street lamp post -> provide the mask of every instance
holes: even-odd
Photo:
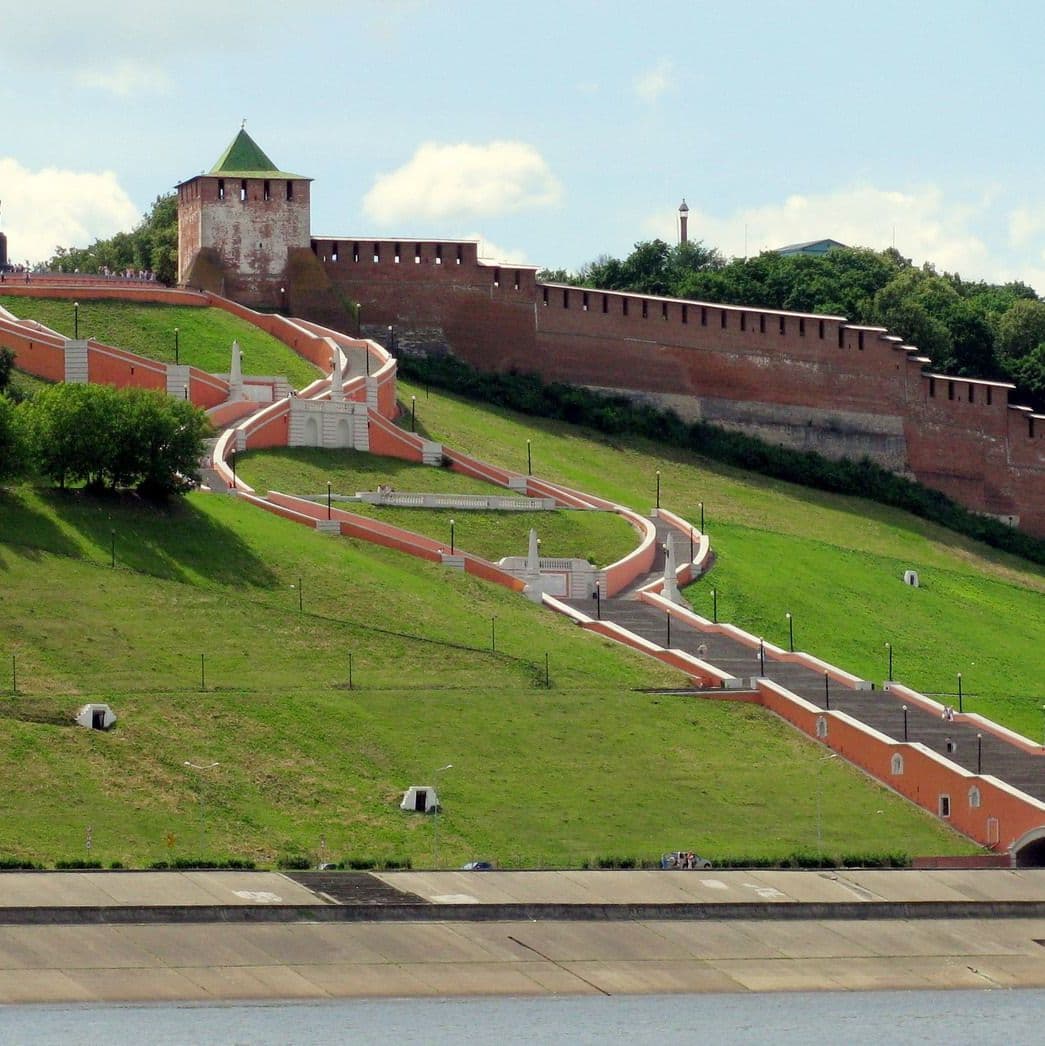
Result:
[[[765,671],[765,652],[764,639],[760,637],[759,642],[759,651],[760,675],[764,677]]]
[[[982,733],[977,733],[977,774],[982,773]]]
[[[180,360],[179,341],[179,328],[175,326],[174,331],[175,359],[175,364],[179,365]]]
[[[452,557],[455,553],[455,520],[451,518],[450,521],[450,553]]]
[[[717,588],[712,588],[713,606],[713,622],[717,624],[717,605],[718,601],[717,594]]]
[[[963,713],[963,695],[962,672],[957,673],[958,695],[958,710],[960,714]]]
[[[694,536],[694,530],[691,524],[689,528],[690,548],[690,552],[689,557],[691,565],[694,560],[695,549]]]
[[[232,485],[233,489],[237,489],[236,457],[237,453],[234,448],[230,453],[230,460],[232,472]]]
[[[78,302],[74,302],[73,306],[74,312],[74,340],[79,340],[79,326],[78,322],[79,304]]]
[[[595,597],[597,620],[601,620],[601,583],[596,580],[595,589]]]
[[[818,759],[817,776],[817,802],[816,806],[817,822],[817,838],[818,854],[822,859],[823,853],[822,806],[822,773],[823,765],[827,762],[837,758],[837,752],[832,754]]]
[[[670,649],[671,643],[671,616],[670,611],[666,611],[666,649]]]
[[[198,794],[200,810],[200,856],[203,857],[205,852],[205,837],[206,833],[205,814],[205,803],[203,783],[202,777],[200,777]],[[183,762],[184,766],[200,772],[206,771],[220,766],[220,762],[214,762],[207,764],[196,764],[187,760]]]
[[[885,646],[887,650],[888,660],[888,669],[887,680],[892,683],[893,679],[893,650],[891,642],[886,642]]]
[[[330,481],[327,481],[327,517],[329,521],[332,517],[332,486]]]
[[[532,475],[532,454],[531,439],[526,439],[527,461],[527,467],[528,475]]]
[[[416,430],[416,395],[411,395],[411,431],[413,434]]]
[[[790,652],[794,652],[794,640],[793,617],[791,612],[786,612],[786,618],[788,623],[789,633],[789,648]]]
[[[390,324],[388,325],[389,339],[389,350],[391,355],[395,357],[395,330],[394,325]]]
[[[659,511],[661,502],[661,469],[656,469],[656,507]]]
[[[830,690],[829,685],[830,681],[830,677],[829,673],[825,671],[824,676],[825,704],[825,710],[830,710]]]
[[[434,857],[437,867],[439,862],[438,851],[438,823],[442,802],[436,802],[433,812],[433,831]],[[453,764],[449,764],[436,770],[433,775],[438,774],[453,768]]]
[[[906,743],[909,739],[908,726],[908,707],[905,703],[902,707],[903,719],[904,740]]]
[[[703,500],[699,502],[700,512],[700,532],[703,534],[705,531],[705,525],[704,504]]]

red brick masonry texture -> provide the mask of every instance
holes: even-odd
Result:
[[[364,324],[394,324],[404,337],[411,328],[441,328],[452,351],[472,365],[491,372],[516,368],[556,380],[631,394],[671,407],[688,419],[702,418],[758,435],[773,442],[836,456],[867,456],[951,496],[973,510],[1000,516],[1033,534],[1045,537],[1045,418],[1010,402],[1011,385],[938,375],[923,369],[928,360],[884,329],[850,324],[844,318],[675,300],[538,283],[533,269],[481,263],[474,241],[312,240],[312,247],[334,285],[360,304]]]

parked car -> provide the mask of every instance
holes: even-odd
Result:
[[[712,862],[692,852],[675,851],[664,854],[661,859],[661,868],[667,870],[703,870],[712,868]]]

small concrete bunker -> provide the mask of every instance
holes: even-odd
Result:
[[[410,812],[429,813],[437,813],[440,808],[436,791],[432,786],[410,786],[406,791],[400,804],[400,809]]]
[[[108,730],[115,724],[117,717],[109,705],[102,703],[89,703],[81,707],[74,718],[75,722],[82,727],[95,730]]]

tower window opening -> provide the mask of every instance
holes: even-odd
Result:
[[[549,293],[547,287],[542,287],[542,305],[547,306],[549,302]]]
[[[805,318],[799,318],[799,335],[804,337],[805,333]]]
[[[992,405],[992,390],[991,386],[987,386],[985,392],[986,390],[986,405]]]
[[[641,304],[641,315],[643,319],[648,319],[648,302],[644,299]]]
[[[865,332],[862,330],[858,332],[858,350],[863,351],[865,347]]]
[[[293,182],[289,180],[286,183],[286,201],[292,201],[294,197],[293,186]]]
[[[741,332],[745,332],[747,328],[747,314],[742,312],[740,315],[740,328]]]
[[[936,394],[935,382],[935,378],[929,377],[929,397],[934,398]]]
[[[401,245],[397,243],[394,246],[393,258],[394,264],[399,264],[401,259]]]
[[[588,292],[582,292],[582,311],[589,311],[589,296]]]
[[[373,246],[373,263],[378,264],[380,261],[380,245],[376,243]]]
[[[421,263],[421,244],[415,244],[415,248],[414,259],[416,265]]]
[[[339,245],[336,240],[332,245],[330,259],[334,263],[338,262],[339,258]]]
[[[824,340],[825,334],[825,324],[823,320],[819,320],[819,338]]]
[[[701,326],[707,326],[707,308],[702,306],[701,309],[701,316],[700,318]]]
[[[569,291],[564,289],[562,297],[562,306],[565,310],[569,308]]]
[[[353,262],[358,263],[360,259],[359,243],[353,243]]]
[[[499,289],[501,277],[500,268],[495,268],[493,275],[493,286]]]
[[[514,282],[513,289],[517,291],[520,290],[520,274],[519,270],[514,270]]]
[[[628,316],[629,303],[627,297],[622,297],[622,316]]]
[[[602,296],[602,310],[603,314],[608,314],[608,304],[609,300],[608,295],[604,294]]]
[[[968,403],[975,403],[975,386],[970,383],[968,390]]]
[[[219,179],[217,193],[218,191],[218,200],[222,202],[225,198],[225,184],[223,179]]]
[[[247,181],[245,180],[241,180],[240,191],[240,202],[246,202],[247,198]]]
[[[684,305],[681,308],[681,321],[684,325],[688,324],[688,306]]]
[[[266,202],[270,201],[271,197],[271,184],[269,180],[264,180],[263,185],[263,198]]]
[[[435,263],[437,265],[441,265],[443,260],[442,255],[442,244],[436,244]]]
[[[461,266],[463,259],[463,251],[461,246],[458,246],[456,252],[456,264]]]
[[[948,400],[953,401],[955,398],[955,383],[952,381],[948,381]]]
[[[786,318],[782,314],[779,318],[779,335],[786,335]]]
[[[766,331],[766,319],[764,314],[760,314],[759,319],[759,332],[764,335]]]

